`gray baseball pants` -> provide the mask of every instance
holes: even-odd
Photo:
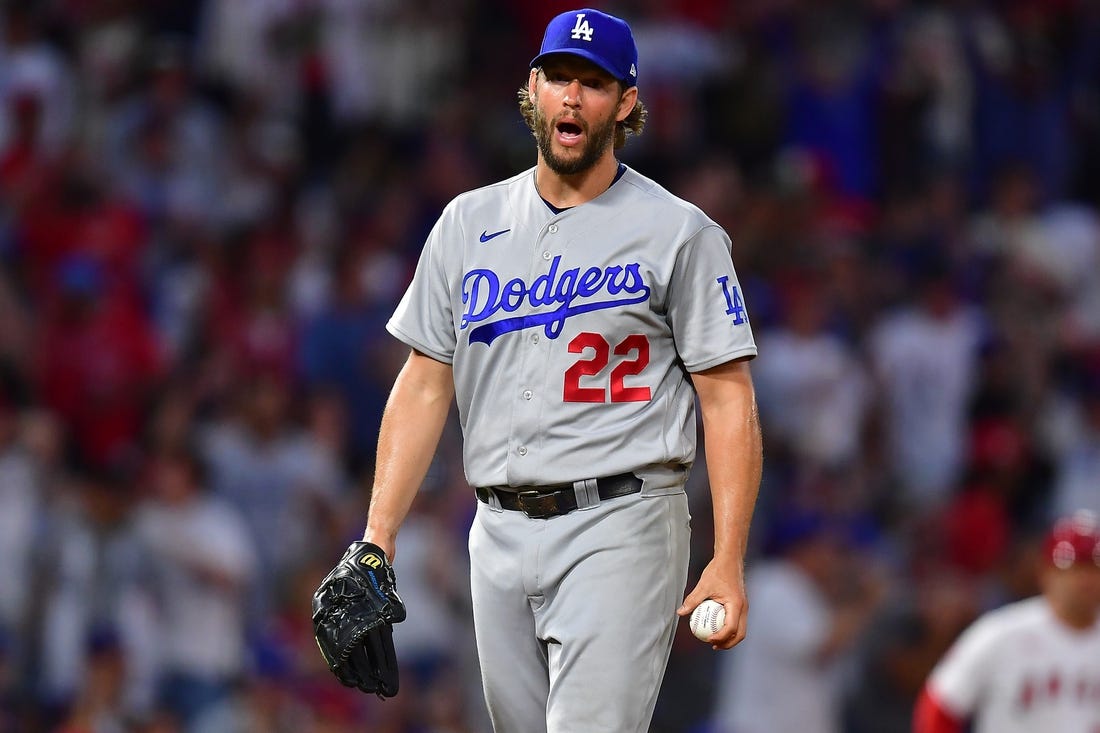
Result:
[[[633,495],[611,499],[555,518],[533,519],[517,511],[502,510],[479,501],[469,540],[474,624],[486,701],[495,733],[646,733],[666,667],[686,583],[690,533],[687,497],[683,492],[656,496]]]

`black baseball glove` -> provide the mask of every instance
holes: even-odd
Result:
[[[353,542],[334,569],[328,573],[313,596],[312,617],[317,643],[329,667],[341,683],[384,698],[396,695],[399,685],[398,667],[392,636],[392,624],[406,619],[406,610],[396,590],[396,579],[394,571],[381,548],[369,542]]]

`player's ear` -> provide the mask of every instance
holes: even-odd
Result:
[[[638,91],[636,86],[632,86],[623,93],[619,101],[619,108],[616,117],[617,122],[622,122],[628,117],[633,110],[637,102],[638,96]]]
[[[538,77],[538,75],[541,69],[537,67],[531,69],[529,73],[528,88],[528,93],[529,99],[533,104],[535,100]]]

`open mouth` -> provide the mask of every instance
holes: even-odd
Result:
[[[555,128],[559,138],[563,143],[572,143],[577,141],[582,135],[584,131],[581,125],[573,121],[567,120],[559,120],[556,125]]]

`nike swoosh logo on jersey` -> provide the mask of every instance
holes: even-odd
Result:
[[[482,234],[480,236],[480,243],[486,243],[492,239],[510,231],[510,229],[505,229],[492,233],[487,233],[487,230],[483,230]]]

